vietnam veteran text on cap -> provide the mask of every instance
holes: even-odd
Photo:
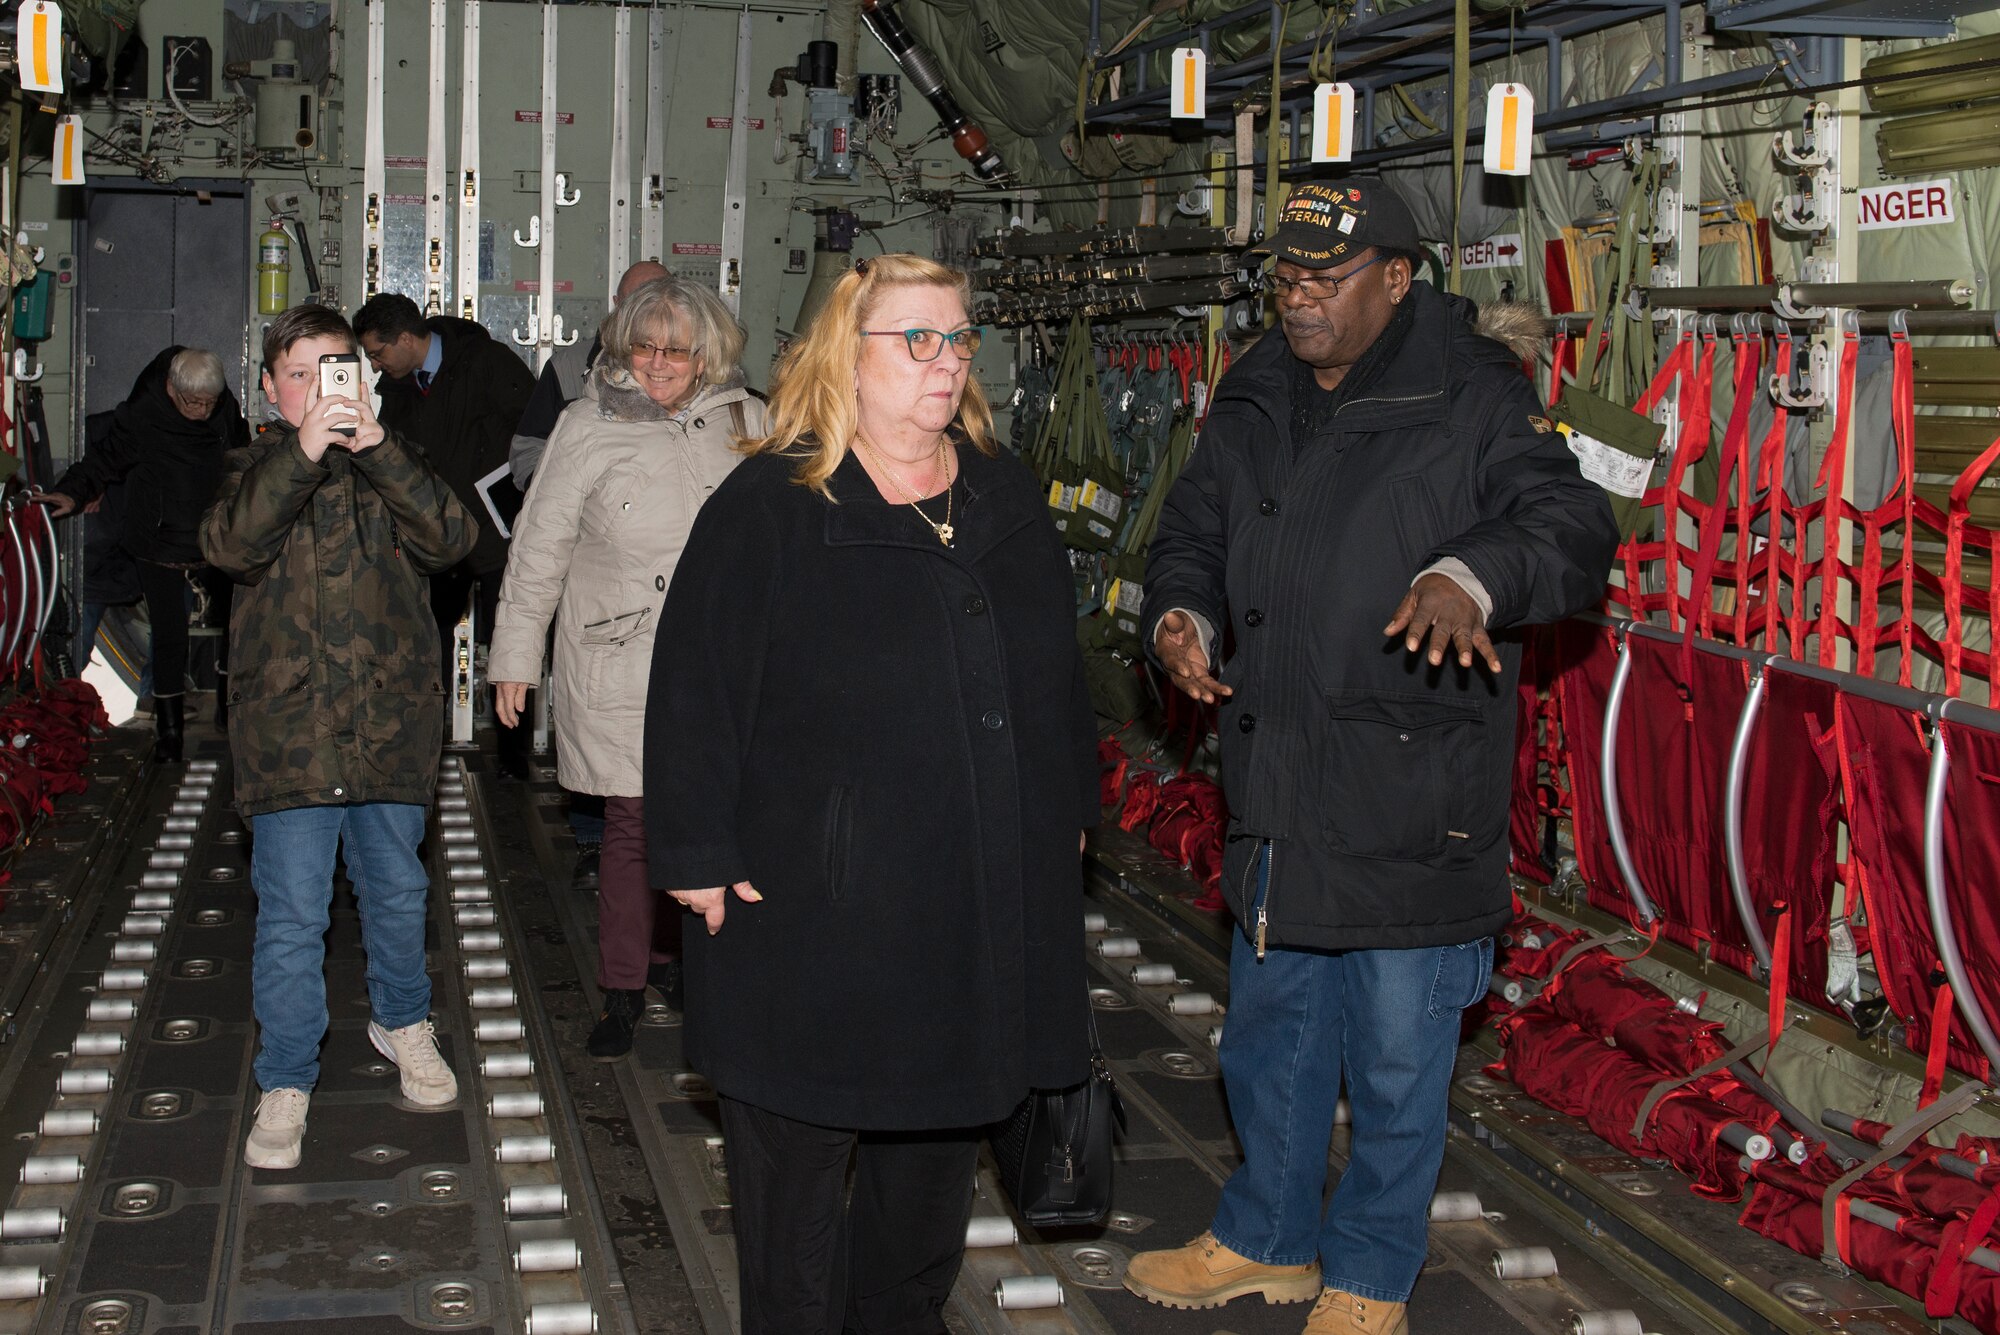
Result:
[[[1415,220],[1406,202],[1392,187],[1373,177],[1340,182],[1307,181],[1293,187],[1280,214],[1276,231],[1253,252],[1269,254],[1307,268],[1333,267],[1372,247],[1395,251],[1420,252],[1420,240]]]

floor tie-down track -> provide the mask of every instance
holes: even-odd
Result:
[[[406,1330],[527,1331],[542,1335],[596,1330],[608,1300],[607,1271],[575,1145],[542,1078],[555,1065],[538,1017],[521,1003],[505,906],[495,902],[460,762],[447,758],[427,850],[434,874],[429,954],[439,1046],[460,1078],[460,1099],[444,1109],[421,1109],[401,1099],[394,1068],[369,1045],[365,965],[353,895],[336,895],[326,965],[331,1021],[297,1170],[250,1171],[240,1151],[255,1107],[250,959],[255,923],[246,831],[231,809],[225,761],[211,753],[189,761],[184,776],[152,773],[100,854],[80,868],[70,891],[77,924],[20,1021],[6,1069],[7,1164],[18,1184],[2,1217],[0,1330],[120,1335],[236,1331],[270,1335],[343,1335]]]
[[[144,768],[130,744],[114,741],[93,758],[92,792],[70,800],[17,865],[14,896],[0,917],[0,986],[26,973],[1,1059],[0,1170],[14,1186],[0,1223],[0,1332],[43,1335],[369,1335],[400,1331],[725,1333],[739,1312],[726,1159],[709,1086],[682,1061],[678,1017],[651,1005],[630,1060],[599,1065],[581,1051],[595,1009],[593,897],[569,890],[570,846],[552,774],[529,786],[496,781],[481,752],[448,752],[426,850],[433,873],[430,956],[439,1044],[462,1083],[457,1104],[434,1112],[404,1104],[392,1068],[371,1048],[357,908],[345,889],[336,896],[326,964],[331,1024],[298,1170],[248,1171],[240,1151],[255,1104],[249,960],[255,924],[246,832],[232,811],[221,743],[206,741],[183,773]],[[1120,1143],[1114,1213],[1105,1229],[1045,1237],[1015,1223],[988,1172],[979,1180],[972,1247],[946,1318],[953,1331],[1290,1335],[1306,1309],[1239,1302],[1217,1312],[1175,1312],[1145,1304],[1121,1287],[1128,1257],[1200,1233],[1237,1158],[1211,1040],[1228,1000],[1214,929],[1185,913],[1186,878],[1105,833],[1094,856],[1100,874],[1086,905],[1093,1005],[1130,1117]],[[1456,1136],[1441,1189],[1479,1195],[1481,1208],[1433,1226],[1431,1258],[1412,1307],[1419,1330],[1564,1331],[1583,1314],[1626,1311],[1661,1335],[1746,1328],[1649,1271],[1635,1248],[1590,1240],[1578,1211],[1512,1173],[1481,1140]],[[1548,1247],[1560,1273],[1522,1281],[1495,1277],[1494,1252]]]

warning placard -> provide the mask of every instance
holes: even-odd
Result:
[[[1953,198],[1953,183],[1949,178],[1861,188],[1858,193],[1858,229],[1877,230],[1899,227],[1947,224],[1956,222]]]
[[[724,116],[720,117],[711,116],[706,119],[707,128],[714,129],[733,129],[733,117]],[[765,119],[752,117],[746,120],[747,127],[753,130],[761,130],[765,128]]]
[[[1460,264],[1467,270],[1509,267],[1522,267],[1525,250],[1521,234],[1503,234],[1486,240],[1461,246]]]
[[[543,116],[539,110],[516,110],[513,117],[517,123],[540,124]],[[557,112],[556,121],[557,125],[569,125],[574,123],[574,113],[565,111]]]
[[[702,256],[721,256],[723,247],[718,243],[673,242],[671,246],[671,253],[675,255]]]
[[[513,287],[517,293],[537,294],[540,290],[540,285],[538,280],[515,280]],[[570,294],[574,291],[573,280],[556,280],[554,286],[557,294]]]

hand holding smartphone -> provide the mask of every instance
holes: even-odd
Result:
[[[319,395],[320,399],[341,398],[358,401],[364,391],[361,381],[359,356],[352,353],[322,355],[319,364],[320,378]],[[331,428],[340,434],[352,438],[356,432],[354,424]]]

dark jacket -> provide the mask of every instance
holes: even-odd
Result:
[[[83,603],[113,606],[134,603],[144,597],[134,559],[121,544],[126,500],[126,484],[114,482],[103,489],[99,510],[83,515],[84,534],[80,598]],[[105,448],[117,414],[110,410],[89,415],[86,419],[85,461]]]
[[[1322,948],[1404,948],[1469,942],[1494,931],[1509,917],[1506,830],[1520,645],[1504,635],[1495,640],[1504,671],[1435,669],[1382,632],[1417,573],[1446,555],[1462,559],[1492,595],[1494,630],[1556,620],[1600,601],[1617,537],[1608,500],[1581,473],[1510,352],[1473,331],[1471,306],[1417,283],[1403,341],[1306,441],[1293,440],[1295,359],[1279,331],[1267,336],[1224,378],[1191,464],[1171,492],[1148,557],[1146,644],[1167,609],[1189,608],[1234,631],[1235,650],[1220,678],[1235,690],[1219,711],[1223,779],[1231,810],[1223,891],[1253,941],[1261,920],[1267,943]],[[1268,840],[1272,865],[1260,920],[1256,906],[1256,861]]]
[[[316,464],[298,447],[296,431],[280,427],[230,455],[220,492],[201,525],[202,549],[211,563],[248,588],[235,594],[232,613],[229,731],[238,804],[245,816],[306,806],[372,802],[427,804],[432,800],[443,730],[442,656],[425,577],[462,561],[474,544],[478,527],[424,457],[391,432],[382,444],[356,455],[335,446]]]
[[[655,648],[646,722],[645,781],[651,883],[658,888],[704,888],[751,880],[764,902],[730,901],[720,934],[686,933],[687,1059],[725,1094],[793,1118],[849,1129],[974,1127],[1006,1116],[1032,1087],[1073,1086],[1087,1073],[1079,831],[1099,818],[1094,726],[1082,676],[1069,567],[1037,482],[1015,458],[987,458],[966,446],[951,550],[905,506],[888,506],[851,456],[832,479],[838,505],[793,482],[794,461],[767,454],[744,461],[701,508],[668,592]]]
[[[511,439],[536,382],[533,373],[509,347],[494,340],[483,326],[468,320],[439,316],[426,321],[443,345],[440,368],[427,393],[417,389],[414,375],[401,380],[380,379],[381,423],[421,448],[469,513],[480,520],[480,539],[467,564],[474,574],[493,574],[505,567],[506,541],[489,521],[487,510],[476,489],[476,482],[507,464]]]
[[[110,430],[49,489],[75,499],[80,508],[101,495],[112,483],[127,482],[119,541],[131,557],[158,562],[190,563],[202,560],[195,532],[221,481],[225,452],[246,445],[250,436],[235,397],[225,388],[206,421],[189,421],[167,397],[168,367],[181,347],[163,350],[141,373],[127,399],[116,408]]]

